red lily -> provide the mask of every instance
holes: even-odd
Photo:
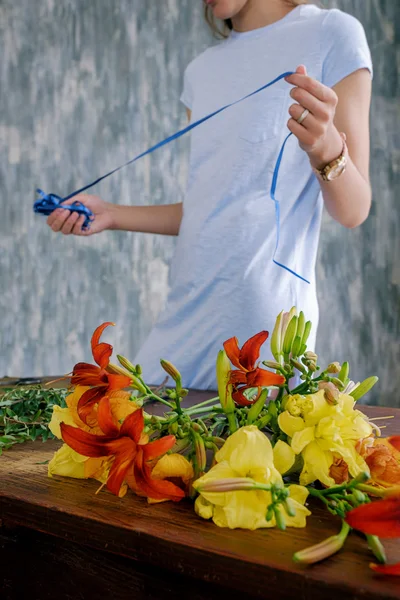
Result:
[[[384,499],[359,506],[347,513],[346,522],[353,528],[361,531],[367,534],[374,535],[384,538],[393,538],[400,537],[400,495],[395,496],[390,496]]]
[[[258,397],[261,392],[261,388],[274,385],[280,385],[284,383],[285,379],[282,375],[276,374],[260,368],[255,364],[259,357],[261,347],[268,337],[268,331],[263,331],[248,339],[240,350],[237,338],[233,337],[224,342],[224,348],[227,355],[231,362],[237,369],[230,372],[229,384],[232,384],[233,388],[232,396],[236,403],[242,406],[252,405],[257,399],[249,400],[247,399],[243,392],[250,388],[258,388]]]
[[[120,428],[113,420],[111,414],[109,400],[106,396],[99,406],[98,417],[99,425],[106,435],[94,435],[64,423],[60,425],[62,437],[65,443],[81,455],[94,458],[107,456],[114,457],[107,482],[107,488],[117,496],[124,481],[133,477],[135,481],[135,487],[147,497],[158,500],[167,499],[178,501],[185,497],[185,492],[177,486],[166,480],[156,480],[151,477],[152,466],[150,462],[164,454],[174,446],[176,436],[168,435],[152,442],[147,442],[147,436],[143,436],[144,423],[143,410],[139,409],[126,418]]]
[[[383,538],[394,538],[400,536],[400,496],[398,495],[381,500],[362,505],[352,510],[347,514],[346,519],[347,523],[352,527],[370,535],[376,535]],[[370,563],[371,570],[379,573],[389,575],[400,575],[400,563],[390,565]]]
[[[92,409],[93,405],[100,402],[109,392],[125,388],[130,385],[131,381],[130,377],[108,373],[107,369],[113,348],[110,344],[98,342],[105,328],[115,323],[107,322],[97,328],[93,334],[91,341],[91,345],[93,357],[98,366],[93,365],[86,363],[79,363],[75,365],[71,379],[73,385],[91,386],[91,388],[84,393],[80,399],[77,407],[78,413],[83,422],[87,424],[87,419]]]
[[[396,435],[398,436],[392,436],[388,438],[388,440],[393,447],[400,452],[400,435]]]
[[[377,564],[371,563],[370,565],[371,569],[375,571],[376,572],[387,575],[395,575],[399,576],[400,574],[400,561],[399,563],[388,565],[390,564]]]

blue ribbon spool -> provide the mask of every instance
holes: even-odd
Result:
[[[55,194],[45,194],[41,189],[37,189],[37,193],[41,196],[35,202],[33,206],[34,212],[46,216],[50,215],[55,209],[60,208],[69,210],[72,212],[76,212],[80,215],[85,215],[85,219],[81,229],[88,230],[91,222],[94,218],[93,212],[88,207],[77,201],[69,205],[61,205],[67,199],[64,199]]]

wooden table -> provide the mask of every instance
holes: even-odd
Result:
[[[364,539],[353,533],[340,553],[317,566],[305,567],[292,562],[294,552],[324,539],[339,531],[339,522],[317,505],[311,503],[313,514],[306,529],[245,531],[221,529],[197,517],[189,501],[151,505],[130,493],[121,500],[105,491],[95,495],[99,483],[58,477],[51,479],[47,477],[47,465],[43,462],[49,460],[60,442],[27,443],[5,453],[0,459],[0,567],[2,585],[0,599],[5,600],[101,599],[106,600],[176,599],[180,595],[195,600],[259,598],[310,600],[352,599],[367,600],[400,599],[400,578],[379,577],[367,568],[371,558]],[[395,414],[385,431],[388,435],[400,432],[400,410],[365,406],[365,412],[371,416]],[[385,543],[389,561],[400,561],[400,544],[394,540]],[[210,394],[191,393],[190,402],[206,399]]]

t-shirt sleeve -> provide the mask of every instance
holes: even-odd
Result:
[[[332,87],[349,75],[357,70],[365,68],[369,70],[372,77],[373,73],[372,60],[364,29],[360,22],[354,17],[337,9],[334,9],[329,11],[323,22],[322,29],[322,41],[321,41],[323,61],[322,70],[322,82],[329,87]]]
[[[191,81],[190,70],[191,72],[190,65],[189,65],[186,69],[184,73],[183,84],[183,90],[181,95],[180,100],[189,110],[192,110],[193,100],[193,89]]]

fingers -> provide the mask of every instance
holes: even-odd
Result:
[[[70,210],[64,209],[59,208],[54,211],[49,215],[47,219],[47,223],[53,231],[57,232],[61,230],[65,222],[71,214]]]
[[[301,88],[293,88],[290,93],[291,97],[300,105],[305,109],[306,108],[316,117],[323,122],[326,122],[330,119],[333,109],[329,104],[321,102],[321,101],[307,91]]]
[[[66,235],[72,234],[77,235],[89,235],[91,230],[82,230],[82,227],[85,221],[85,215],[81,215],[77,212],[61,208],[62,205],[69,206],[76,202],[79,202],[87,206],[90,204],[90,197],[86,194],[79,194],[65,201],[63,201],[61,205],[48,216],[47,223],[54,232],[60,232]]]
[[[314,115],[310,112],[304,119],[300,125],[304,128],[313,132],[318,135],[323,135],[324,131],[324,128],[320,121],[316,119]],[[290,106],[289,111],[290,116],[297,122],[303,114],[305,109],[304,107],[298,104],[294,104]]]
[[[297,121],[292,118],[288,121],[287,126],[292,133],[296,136],[302,146],[313,147],[316,141],[314,134],[308,130],[301,124],[297,123]],[[306,118],[308,119],[310,115]]]
[[[303,65],[299,65],[296,70],[296,74],[298,74],[307,75],[307,71],[305,66]]]
[[[60,232],[66,235],[72,234],[77,235],[89,235],[90,230],[87,231],[81,230],[86,217],[74,211],[70,211],[65,209],[56,209],[47,219],[48,224],[54,232]]]
[[[90,202],[90,195],[82,193],[74,196],[62,202],[62,205],[70,205],[74,203],[75,202],[79,202],[87,206]]]
[[[83,230],[82,228],[85,221],[85,217],[84,215],[80,215],[72,229],[71,233],[75,235],[79,235],[82,236],[87,235],[85,236],[90,235],[91,232],[90,229],[86,230]]]
[[[337,102],[337,95],[332,89],[324,85],[318,81],[307,75],[295,72],[296,73],[285,78],[287,82],[296,87],[307,92],[312,96],[313,96],[321,102],[331,104],[336,106]]]

